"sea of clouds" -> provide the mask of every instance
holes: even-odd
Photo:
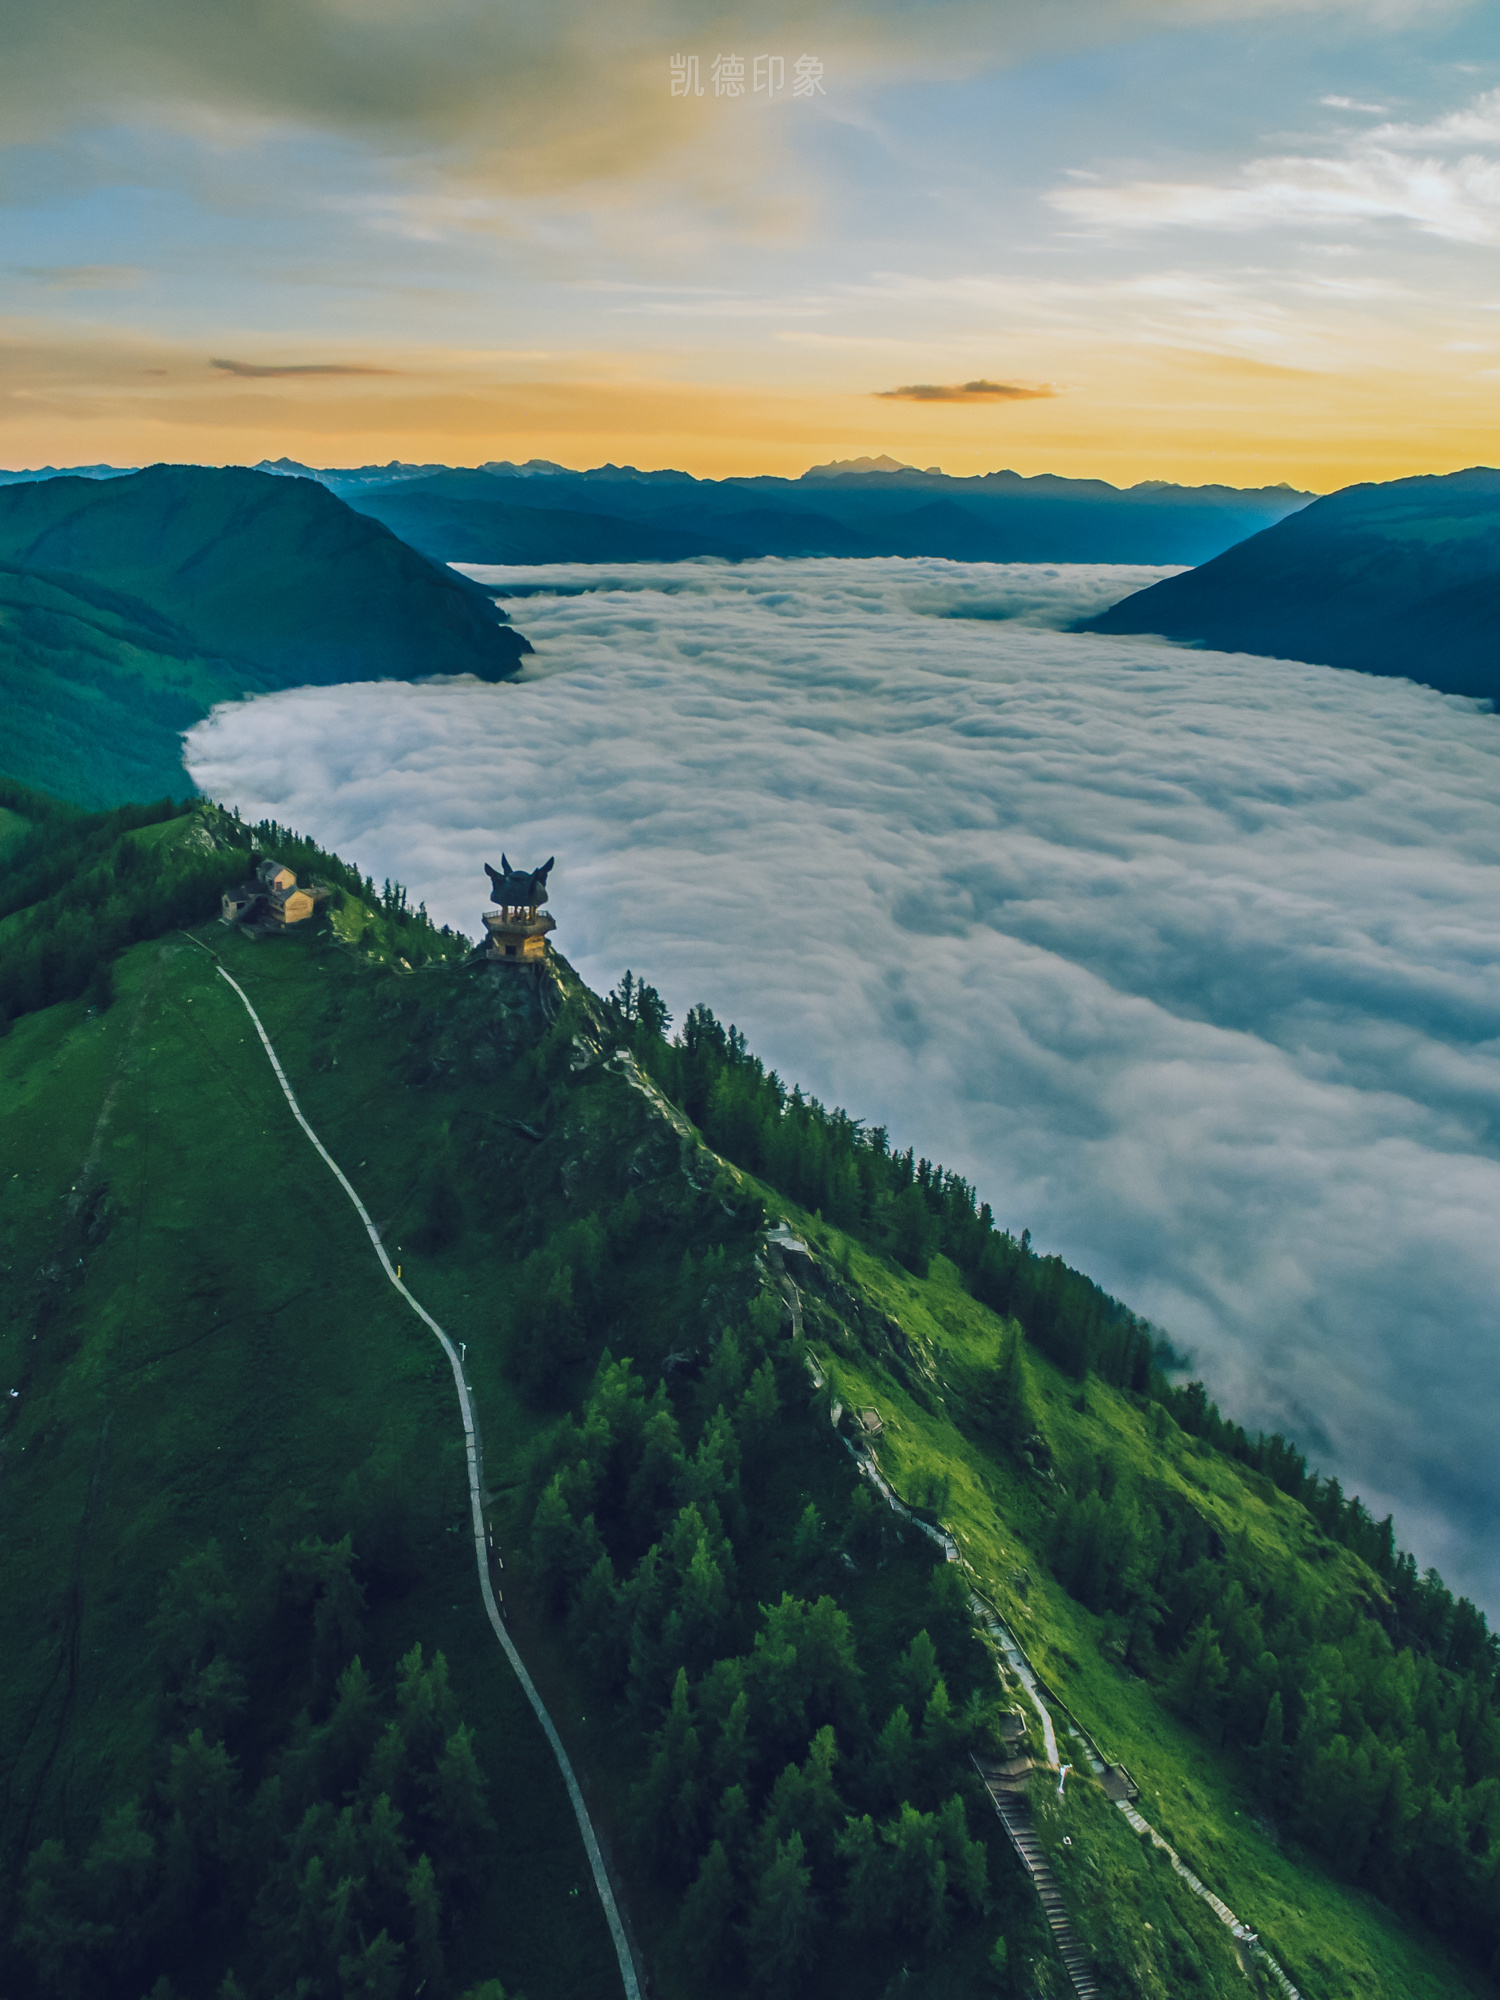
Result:
[[[187,739],[187,763],[205,793],[310,832],[376,876],[400,878],[440,919],[478,935],[487,860],[533,865],[555,852],[556,944],[600,991],[629,966],[658,985],[675,1013],[704,1000],[782,1074],[972,1178],[1004,1223],[1062,1254],[1171,1333],[1228,1411],[1249,1424],[1287,1430],[1397,1522],[1402,1541],[1493,1610],[1499,1608],[1496,1320],[1500,1273],[1500,721],[1415,685],[1313,666],[1069,632],[1068,624],[1168,572],[1100,566],[965,565],[892,559],[474,571],[517,593],[511,609],[537,650],[523,683],[376,684],[302,690],[220,708]]]

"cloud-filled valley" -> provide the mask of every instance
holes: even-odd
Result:
[[[1500,727],[1469,704],[1404,682],[1059,629],[1164,572],[887,560],[476,572],[529,593],[511,609],[538,652],[521,684],[382,684],[306,689],[220,709],[188,739],[189,768],[210,795],[307,830],[472,934],[499,848],[526,867],[553,853],[557,946],[602,990],[628,965],[660,986],[675,1014],[705,1000],[783,1074],[971,1177],[1007,1226],[1026,1227],[1172,1333],[1236,1417],[1293,1432],[1459,1586],[1500,1607],[1500,1561],[1484,1547],[1500,1484],[1491,1444],[1499,1369],[1493,1334],[1500,1283]]]

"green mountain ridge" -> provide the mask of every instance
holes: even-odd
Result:
[[[1080,628],[1108,633],[1152,633],[1228,651],[1294,659],[1416,680],[1444,692],[1490,701],[1500,700],[1500,471],[1479,466],[1455,474],[1358,485],[1324,498],[1185,574],[1163,580],[1121,601]]]
[[[313,1130],[353,1181],[413,1293],[466,1347],[509,1623],[581,1776],[655,1994],[1066,1994],[1054,1940],[972,1763],[1043,1757],[1039,1714],[973,1614],[975,1591],[1023,1644],[1046,1688],[1069,1781],[1037,1771],[1028,1812],[1100,1993],[1153,1999],[1279,1990],[1089,1774],[1090,1738],[1141,1785],[1140,1812],[1264,1941],[1307,2000],[1485,1994],[1497,1930],[1495,1646],[1481,1619],[1397,1553],[1392,1535],[1279,1440],[1251,1440],[1155,1369],[1150,1329],[1078,1273],[1005,1234],[964,1183],[787,1089],[703,1008],[674,1036],[649,984],[591,996],[560,958],[540,978],[470,963],[469,946],[296,835],[202,806],[82,815],[12,786],[0,802],[0,947],[40,970],[0,1047],[0,1262],[6,1269],[0,1487],[11,1633],[0,1718],[1,1990],[27,1996],[459,1995],[494,1977],[537,2000],[620,1991],[561,1780],[478,1605],[454,1384],[433,1341],[390,1290],[346,1198],[295,1122],[224,966],[252,999]],[[271,942],[203,922],[255,850],[331,885],[326,914]],[[962,1561],[946,1562],[922,1525],[942,1523]],[[911,1511],[882,1504],[874,1467]]]
[[[180,734],[219,701],[301,685],[469,672],[491,682],[511,676],[530,647],[484,591],[422,555],[318,486],[246,471],[164,466],[106,481],[62,478],[0,488],[0,691],[7,719],[6,768],[24,782],[103,806],[190,788],[181,764]]]

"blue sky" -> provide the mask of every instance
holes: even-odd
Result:
[[[0,460],[9,464],[162,457],[360,459],[529,457],[795,472],[814,460],[872,450],[968,472],[991,467],[1315,485],[1494,459],[1500,336],[1500,23],[1481,5],[1196,5],[1193,0],[1080,0],[1076,6],[807,8],[724,15],[686,6],[508,8],[332,0],[206,16],[172,0],[68,1],[9,30],[0,185],[6,350]],[[810,100],[672,99],[669,56],[762,51],[819,54],[825,94]],[[981,379],[1040,394],[942,403],[876,399],[879,391]],[[231,376],[212,361],[347,374]]]

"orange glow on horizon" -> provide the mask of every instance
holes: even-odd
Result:
[[[574,380],[507,380],[487,357],[390,363],[389,374],[256,379],[208,371],[199,357],[102,345],[65,352],[12,351],[9,390],[0,404],[0,463],[12,468],[78,464],[249,463],[286,456],[317,467],[406,462],[464,465],[545,458],[578,469],[610,463],[703,476],[799,475],[814,463],[879,454],[964,477],[1002,468],[1130,484],[1143,480],[1252,486],[1283,482],[1319,492],[1362,480],[1447,471],[1500,458],[1500,428],[1489,383],[1459,380],[1417,394],[1394,368],[1339,377],[1165,350],[1079,354],[1057,397],[995,405],[889,401],[869,391],[820,392],[815,385],[735,387],[634,377],[619,363]]]

